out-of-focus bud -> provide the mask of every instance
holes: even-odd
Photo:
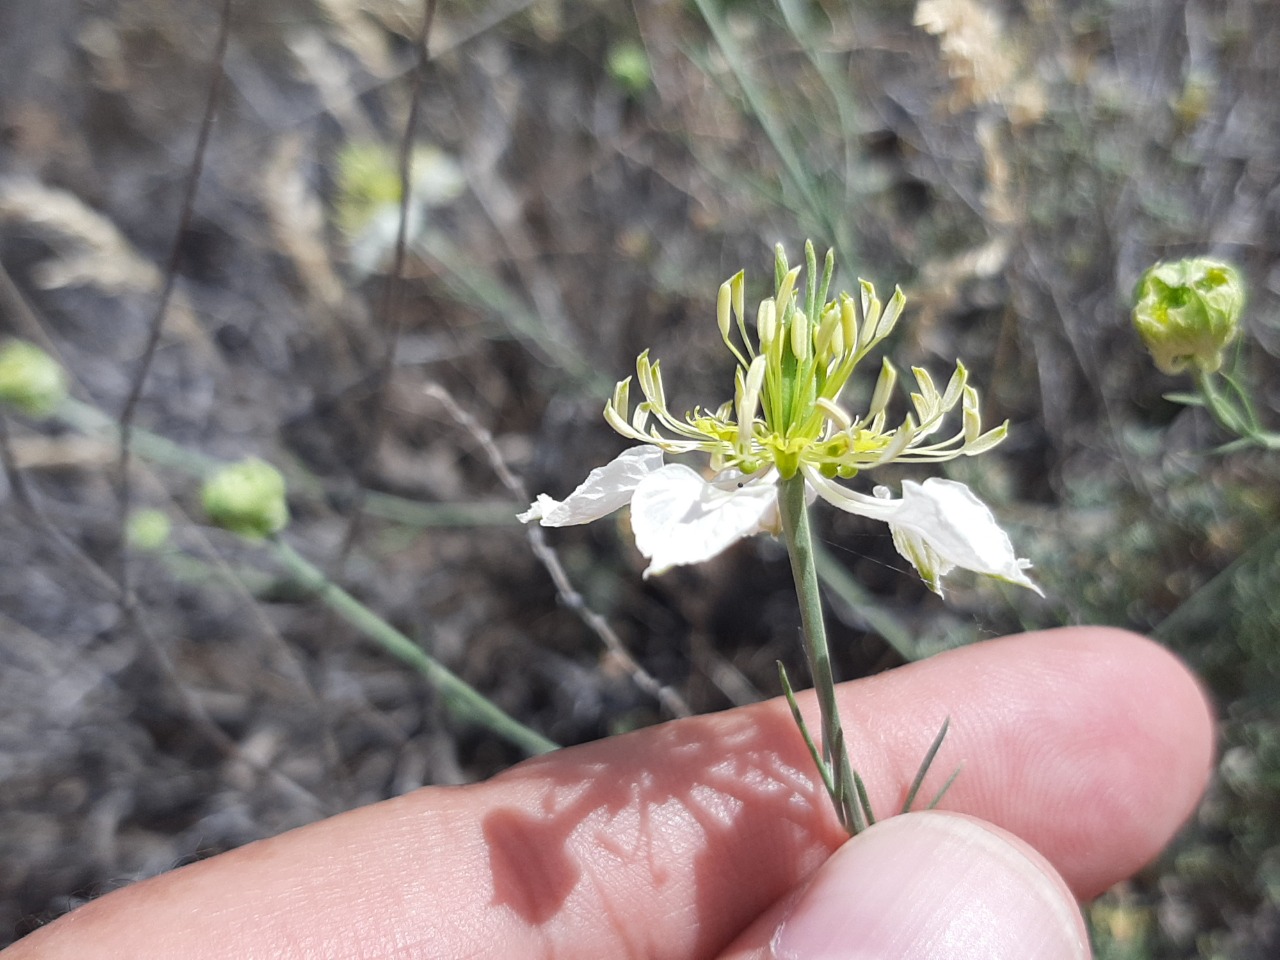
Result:
[[[1157,264],[1145,272],[1136,288],[1133,322],[1159,369],[1168,374],[1180,373],[1190,366],[1208,374],[1221,368],[1225,348],[1237,335],[1245,298],[1243,281],[1236,269],[1227,263],[1206,258],[1194,258],[1175,262]]]
[[[624,92],[632,96],[639,96],[647,90],[652,81],[652,68],[644,47],[634,41],[624,41],[614,45],[608,53],[607,66],[609,74]]]
[[[0,401],[34,417],[44,417],[52,414],[66,397],[68,392],[65,374],[58,362],[39,347],[25,341],[13,340],[0,347]]]
[[[281,530],[288,522],[284,478],[274,467],[260,460],[250,459],[222,468],[205,482],[202,494],[204,509],[214,524],[247,537],[260,538]]]
[[[127,541],[139,551],[155,551],[164,547],[168,542],[171,531],[171,521],[165,513],[155,509],[141,509],[132,513],[129,517],[126,530]]]

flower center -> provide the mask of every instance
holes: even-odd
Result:
[[[697,408],[679,419],[668,411],[659,361],[650,361],[647,350],[637,359],[636,379],[645,399],[630,413],[630,378],[619,382],[603,413],[617,432],[674,454],[700,452],[710,455],[713,470],[734,468],[748,474],[773,465],[784,480],[808,466],[828,477],[846,477],[893,460],[935,461],[984,451],[1004,438],[1007,424],[982,434],[976,392],[967,383],[967,371],[959,362],[946,389],[940,393],[925,370],[913,368],[918,390],[910,395],[914,410],[895,427],[888,427],[886,410],[897,381],[897,370],[883,360],[866,412],[855,418],[842,406],[842,396],[860,362],[893,331],[906,302],[899,288],[885,305],[869,282],[859,281],[859,300],[844,292],[827,300],[835,260],[829,251],[820,274],[812,244],[806,244],[806,262],[791,269],[780,246],[775,263],[775,294],[759,303],[752,333],[745,314],[745,275],[741,271],[720,286],[716,318],[723,341],[735,359],[734,396],[713,413]],[[963,407],[961,430],[943,442],[926,442],[956,405]]]

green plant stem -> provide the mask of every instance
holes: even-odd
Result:
[[[131,444],[135,452],[153,463],[202,476],[217,471],[223,464],[141,428],[133,427]],[[57,411],[57,416],[80,433],[119,443],[120,429],[117,421],[95,407],[72,398],[65,398]]]
[[[318,569],[280,539],[267,540],[281,563],[302,586],[316,594],[327,606],[389,653],[419,671],[443,697],[447,708],[458,717],[483,727],[532,755],[547,753],[558,749],[558,745],[514,719],[431,656],[409,638],[331,581]]]
[[[834,219],[797,149],[782,119],[772,107],[751,66],[752,60],[741,48],[719,6],[712,0],[695,0],[695,4],[741,91],[745,101],[780,160],[785,173],[784,180],[797,194],[807,213],[831,233]]]
[[[396,658],[418,670],[444,698],[447,708],[459,717],[490,730],[533,756],[558,749],[558,745],[515,720],[437,661],[406,636],[331,581],[283,541],[274,539],[267,541],[281,563],[302,587],[314,593],[330,608]],[[514,510],[503,505],[465,504],[436,506],[375,494],[373,512],[389,513],[395,521],[429,525],[514,522]],[[189,450],[149,431],[134,427],[132,444],[136,453],[152,462],[199,476],[208,476],[224,466],[221,462]],[[119,427],[115,420],[90,405],[68,397],[60,406],[57,414],[68,424],[83,434],[118,441]],[[305,492],[315,495],[324,491],[316,484]]]
[[[1228,375],[1221,377],[1235,398],[1223,393],[1217,386],[1217,378],[1221,375],[1200,372],[1195,378],[1207,408],[1222,427],[1241,438],[1244,442],[1269,450],[1280,450],[1280,433],[1270,432],[1263,428],[1254,409],[1247,388]]]
[[[402,525],[421,528],[494,526],[519,526],[516,515],[523,505],[515,503],[426,503],[368,489],[361,500],[364,513]],[[139,456],[152,463],[198,477],[207,477],[226,466],[223,462],[188,449],[137,425],[132,428],[132,447]],[[120,427],[114,419],[96,408],[73,398],[65,398],[56,414],[67,424],[82,434],[118,444]],[[323,484],[301,470],[290,470],[287,475],[291,496],[300,495],[314,501],[325,500],[326,492]]]
[[[785,541],[788,549],[800,610],[804,647],[820,709],[822,744],[822,762],[828,766],[828,775],[823,776],[824,781],[834,785],[831,796],[841,823],[852,835],[863,829],[866,824],[856,796],[856,789],[846,750],[836,750],[844,738],[836,701],[834,680],[822,613],[815,556],[809,520],[805,481],[800,473],[779,483],[779,504]]]

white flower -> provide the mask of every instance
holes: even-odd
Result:
[[[561,502],[542,494],[519,520],[555,527],[596,521],[630,502],[636,546],[649,562],[644,575],[660,574],[673,567],[707,561],[741,539],[763,532],[778,533],[777,470],[769,467],[751,476],[727,469],[708,481],[684,464],[664,464],[662,451],[649,445],[629,448],[605,466],[592,471],[584,482]],[[859,493],[826,478],[817,469],[803,468],[809,491],[842,510],[888,523],[898,551],[909,560],[933,590],[941,594],[940,578],[956,566],[1040,591],[1024,572],[1030,562],[1016,557],[1009,539],[987,508],[964,484],[940,478],[904,483],[902,498],[892,499],[887,488],[877,487],[874,497]]]
[[[632,409],[630,377],[618,382],[603,414],[615,431],[639,444],[595,471],[563,502],[541,495],[519,519],[552,527],[587,523],[630,503],[637,547],[649,561],[645,576],[713,558],[739,539],[763,532],[780,532],[779,483],[802,476],[810,500],[817,495],[842,510],[888,523],[896,546],[935,592],[941,593],[940,578],[957,566],[1040,591],[1024,573],[1030,562],[1018,558],[987,507],[962,484],[938,478],[904,483],[902,497],[894,500],[882,486],[869,496],[836,483],[894,462],[937,462],[984,453],[1005,439],[1008,423],[983,431],[977,394],[960,362],[941,391],[926,370],[913,368],[916,389],[910,395],[912,411],[893,427],[887,409],[899,375],[887,360],[882,363],[862,412],[851,412],[843,402],[844,391],[862,360],[891,333],[906,304],[900,289],[883,305],[871,284],[861,280],[859,301],[845,293],[826,299],[834,264],[830,253],[819,281],[815,253],[806,245],[807,286],[798,286],[801,268],[790,269],[780,247],[775,265],[775,296],[760,302],[753,336],[748,327],[742,272],[720,286],[716,320],[723,342],[736,361],[733,398],[714,409],[696,407],[680,418],[669,410],[660,364],[645,351],[637,359],[635,380],[644,399]],[[687,466],[664,463],[664,454],[706,454],[714,475],[709,481]],[[959,424],[952,434],[936,437],[948,414],[959,409]]]

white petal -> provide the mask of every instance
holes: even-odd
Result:
[[[955,566],[1024,586],[1044,595],[1023,571],[1031,566],[1030,562],[1017,557],[1007,534],[1000,528],[989,509],[963,483],[931,477],[922,484],[905,480],[896,516],[889,521],[899,552],[909,559],[935,592],[942,593],[937,580]]]
[[[803,469],[808,488],[832,505],[846,512],[855,514],[886,522],[892,521],[901,508],[901,501],[888,501],[849,489],[831,479],[825,477],[817,470],[806,465]]]
[[[932,591],[943,597],[941,578],[952,570],[955,565],[938,554],[927,540],[910,528],[890,522],[890,529],[895,549],[909,561]],[[886,500],[892,498],[888,487],[879,486],[873,491],[876,497]]]
[[[638,549],[650,562],[644,576],[662,573],[674,566],[702,562],[712,558],[740,539],[777,528],[776,482],[771,473],[744,480],[735,478],[708,482],[687,466],[672,464],[652,472],[637,486],[632,501],[632,526]]]
[[[962,483],[933,477],[921,484],[905,480],[902,499],[891,499],[887,488],[877,487],[875,497],[853,491],[825,477],[812,468],[805,468],[805,478],[818,495],[842,510],[889,523],[897,550],[913,565],[932,590],[941,594],[940,578],[956,566],[1023,586],[1043,594],[1023,571],[1031,566],[1030,562],[1017,557],[1009,539],[986,506]]]
[[[539,521],[542,526],[555,527],[588,523],[610,514],[629,502],[638,484],[647,476],[663,466],[663,452],[655,447],[643,445],[629,448],[605,466],[593,469],[584,481],[563,501],[557,501],[542,493],[528,510],[517,518],[522,522]]]

